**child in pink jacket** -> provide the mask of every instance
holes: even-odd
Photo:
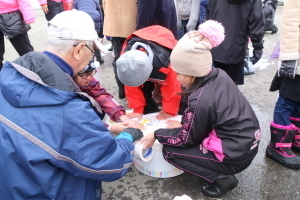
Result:
[[[21,56],[29,52],[34,50],[29,40],[27,32],[30,28],[31,23],[35,22],[35,16],[29,0],[1,0],[0,3],[0,71],[3,65],[5,47],[4,36],[9,39],[11,43],[20,56]]]

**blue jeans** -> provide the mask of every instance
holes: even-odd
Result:
[[[287,126],[291,124],[290,121],[290,117],[299,118],[300,118],[300,102],[294,101],[290,99],[286,98],[281,95],[279,95],[279,97],[276,103],[274,113],[274,117],[273,119],[274,123],[285,126]]]
[[[178,40],[182,38],[187,32],[186,25],[187,25],[189,20],[181,20],[182,28],[183,29],[179,29],[178,32],[178,37],[179,39]]]

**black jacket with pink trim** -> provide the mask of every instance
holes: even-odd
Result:
[[[210,144],[214,144],[214,139],[217,139],[216,150],[222,149],[218,153],[222,154],[223,159],[219,160],[229,164],[242,164],[254,158],[258,150],[258,146],[261,133],[258,120],[250,104],[226,73],[220,69],[213,68],[212,72],[205,77],[201,86],[188,97],[188,106],[183,115],[181,123],[183,127],[172,129],[159,129],[155,131],[155,138],[164,145],[177,146],[181,148],[188,148],[195,145],[199,145],[199,150],[204,148],[202,146],[204,138],[211,139]],[[215,132],[217,137],[208,138],[209,133]],[[215,150],[211,149],[216,154]]]

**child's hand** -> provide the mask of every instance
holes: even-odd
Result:
[[[159,120],[164,120],[172,117],[173,116],[169,114],[164,111],[160,111],[158,115],[155,117]]]
[[[144,149],[146,149],[152,147],[156,139],[154,137],[154,132],[151,132],[149,133],[145,136],[138,142],[143,143],[144,143],[143,148]]]
[[[129,116],[128,117],[132,119],[133,118],[137,118],[138,120],[138,121],[142,119],[143,114],[139,113],[129,113],[125,115]]]
[[[128,118],[123,121],[122,122],[123,125],[127,127],[135,128],[143,130],[145,130],[145,126],[138,122],[138,121]]]
[[[170,129],[174,128],[178,128],[182,127],[182,126],[181,122],[180,122],[176,120],[167,120],[166,122],[169,126],[166,127],[168,128],[172,128]]]
[[[112,124],[109,126],[110,130],[111,133],[118,134],[122,132],[125,128],[128,128],[121,123],[114,123],[116,124]]]

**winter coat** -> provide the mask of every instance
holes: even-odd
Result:
[[[104,16],[105,14],[104,21],[104,29],[103,31],[104,35],[108,36],[126,38],[133,32],[134,32],[136,27],[137,5],[137,0],[103,0]]]
[[[246,49],[248,45],[248,37],[250,37],[252,42],[258,43],[262,42],[264,34],[264,19],[261,0],[231,0],[231,2],[238,2],[236,3],[230,3],[229,0],[209,0],[208,7],[208,11],[209,13],[208,18],[220,22],[224,26],[225,30],[225,39],[220,45],[216,47],[211,50],[214,62],[215,61],[226,64],[236,64],[241,62],[245,59],[246,53]]]
[[[5,36],[9,39],[13,38],[18,35],[26,33],[31,27],[26,23],[33,23],[35,20],[35,16],[32,8],[30,4],[29,0],[8,0],[6,1],[0,1],[0,30],[3,34]]]
[[[35,15],[30,3],[30,0],[6,0],[4,1],[0,1],[0,15],[11,12],[19,10],[21,11],[23,18],[26,23],[31,23],[35,22]]]
[[[93,20],[95,25],[95,29],[97,33],[100,33],[100,31],[103,25],[103,18],[100,5],[99,2],[99,0],[75,0],[73,4],[73,7],[78,10],[83,11],[85,12],[91,16]]]
[[[252,160],[257,153],[260,136],[261,134],[258,120],[254,112],[249,103],[227,74],[222,69],[213,68],[212,72],[205,77],[200,87],[188,96],[188,107],[184,112],[181,123],[183,127],[171,129],[159,129],[154,132],[155,137],[161,144],[183,148],[188,148],[196,145],[204,152],[208,150],[212,151],[220,162],[231,164],[240,164],[247,163]]]
[[[71,77],[63,72],[47,55],[37,52],[31,52],[21,57],[12,63],[6,62],[0,74],[0,100],[1,104],[0,115],[0,153],[0,189],[1,199],[83,199],[92,200],[101,199],[101,181],[113,181],[122,177],[127,171],[132,161],[132,151],[134,147],[132,143],[125,139],[115,139],[105,127],[89,101],[82,95],[76,94],[74,83]]]
[[[298,62],[297,73],[294,79],[290,79],[285,77],[279,78],[276,73],[272,82],[270,89],[270,91],[274,91],[278,90],[281,95],[287,98],[295,101],[300,102],[300,86],[299,88],[300,82],[300,42],[300,1],[286,0],[282,12],[281,32],[280,43],[280,51],[279,60],[283,61],[286,60],[295,60]]]
[[[174,1],[170,0],[138,0],[138,8],[137,19],[136,30],[137,30],[150,26],[155,25],[159,25],[164,27],[170,30],[173,34],[176,39],[178,39],[177,26],[177,17],[175,5]]]
[[[175,46],[177,42],[172,33],[167,29],[161,26],[154,25],[134,32],[126,39],[123,45],[121,54],[123,54],[129,44],[134,45],[130,41],[136,37],[143,39],[152,49],[153,53],[154,53],[153,66],[154,69],[151,74],[149,80],[160,83],[161,84],[162,102],[162,110],[172,115],[176,115],[178,113],[180,100],[180,95],[177,94],[181,92],[180,82],[177,79],[176,73],[172,70],[170,66],[170,62],[169,58],[170,52]],[[144,107],[146,103],[142,87],[144,86],[134,87],[125,86],[126,97],[130,108],[133,108],[135,113],[144,113]],[[153,49],[156,47],[146,41],[152,42],[166,48],[160,49]],[[165,49],[169,49],[168,57],[165,57],[165,53],[163,52]],[[161,66],[158,65],[160,62]]]
[[[124,109],[114,98],[111,94],[107,92],[105,88],[101,87],[100,82],[98,81],[94,78],[92,78],[88,86],[82,87],[80,87],[81,91],[86,93],[95,99],[96,101],[100,106],[102,110],[103,111],[107,114],[108,114],[111,120],[116,121],[120,120],[120,117],[124,115],[126,113]]]
[[[199,24],[201,24],[205,22],[207,20],[208,16],[208,4],[209,0],[201,0],[200,6],[199,19]]]

